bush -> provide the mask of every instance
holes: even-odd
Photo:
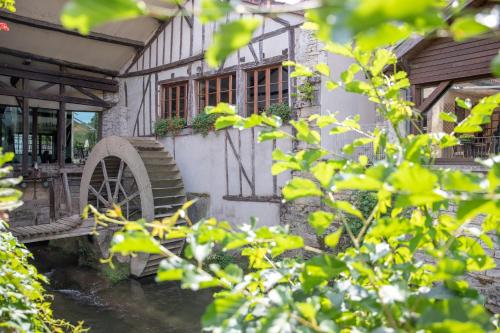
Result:
[[[214,130],[214,126],[218,115],[214,113],[208,114],[207,114],[205,110],[197,115],[196,116],[193,120],[191,126],[195,133],[199,133],[203,136],[204,136],[208,135],[209,131],[210,131]]]
[[[284,124],[290,121],[291,117],[291,110],[288,104],[280,103],[282,104],[274,104],[270,105],[268,109],[266,110],[266,114],[280,117]]]
[[[154,133],[159,136],[176,135],[184,128],[188,125],[185,118],[175,117],[170,118],[162,118],[155,122],[154,127]]]
[[[376,194],[372,192],[362,191],[354,191],[349,201],[353,205],[359,209],[365,219],[369,217],[370,213],[374,210],[377,203],[377,199]],[[351,215],[346,215],[346,221],[349,225],[354,235],[357,236],[359,233],[363,225],[363,221],[358,217]]]

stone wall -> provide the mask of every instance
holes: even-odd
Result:
[[[109,102],[118,103],[113,107],[104,111],[102,115],[102,136],[105,137],[113,135],[122,136],[131,136],[132,134],[129,130],[129,125],[128,119],[129,111],[127,107],[121,104],[125,98],[118,93],[114,94],[110,93],[104,94],[104,99]],[[120,93],[124,91],[121,86]]]

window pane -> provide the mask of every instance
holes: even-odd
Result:
[[[254,89],[255,88],[251,87],[247,89],[247,102],[253,102],[254,98]]]
[[[282,67],[282,81],[284,82],[288,82],[288,67]]]
[[[259,101],[258,104],[258,111],[259,113],[263,112],[266,108],[266,104],[265,101]]]
[[[234,90],[232,90],[232,99],[231,103],[233,104],[236,104],[236,91]]]
[[[232,89],[235,90],[236,88],[236,75],[233,74],[232,77]]]
[[[180,87],[180,91],[179,93],[181,98],[185,96],[185,85],[181,85]]]
[[[279,84],[277,83],[270,85],[270,99],[278,99],[279,97]]]
[[[73,127],[72,158],[73,163],[80,163],[87,157],[93,147],[97,143],[98,135],[98,112],[73,112],[72,122],[73,120],[72,129]],[[46,138],[46,149],[52,146],[52,139],[50,136]],[[43,144],[43,142],[40,137],[38,145]]]
[[[258,87],[258,100],[265,100],[266,98],[266,86],[264,85],[262,85]]]
[[[205,106],[205,100],[204,95],[200,95],[199,101],[198,104],[199,110],[203,110]]]
[[[253,71],[249,71],[247,74],[247,87],[253,87],[254,85],[254,73]]]
[[[279,81],[279,68],[274,68],[270,69],[270,82],[271,84],[280,82]]]
[[[175,86],[170,88],[171,93],[171,97],[172,99],[176,99],[177,95],[177,90]]]
[[[200,81],[199,84],[199,89],[198,93],[200,96],[205,94],[205,81],[203,80],[204,81]]]
[[[220,102],[230,103],[229,102],[229,92],[225,91],[227,92],[221,92],[220,95]]]
[[[220,81],[220,89],[221,91],[225,91],[229,90],[229,77],[224,77],[226,78],[221,78]]]
[[[209,94],[208,105],[212,106],[216,106],[217,102],[216,98],[216,94]]]
[[[184,118],[185,116],[185,109],[184,111],[185,105],[185,100],[186,99],[183,98],[179,99],[179,117]]]
[[[208,81],[209,83],[208,82],[209,87],[208,92],[211,93],[216,93],[216,80],[214,79]]]
[[[171,114],[169,114],[169,117],[173,117],[176,116],[177,111],[176,104],[176,100],[174,99],[172,99],[170,104],[171,106]]]
[[[14,163],[21,163],[22,157],[22,112],[19,107],[11,106],[0,106],[0,119],[1,133],[0,142],[4,152],[9,151],[15,153]]]
[[[261,70],[259,71],[258,72],[258,85],[262,85],[266,83],[265,78],[266,70]]]
[[[247,110],[247,116],[249,116],[254,113],[254,103],[247,103],[247,107],[246,112]]]

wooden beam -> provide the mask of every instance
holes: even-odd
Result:
[[[27,175],[29,164],[29,141],[28,143],[29,137],[29,99],[26,97],[24,97],[22,103],[22,118],[23,130],[22,139],[23,137],[22,144],[23,149],[22,162],[22,171],[23,175]],[[23,89],[27,89],[28,80],[24,78],[23,83]]]
[[[422,112],[426,112],[446,91],[451,84],[451,81],[442,81],[433,91],[420,105],[416,105],[417,108]]]
[[[59,108],[57,126],[57,140],[56,144],[57,148],[57,152],[56,156],[57,156],[60,167],[64,167],[65,161],[66,132],[66,104],[64,101],[60,101]],[[65,93],[65,85],[61,84],[59,87],[59,95],[64,97]]]
[[[141,41],[134,40],[127,38],[118,37],[95,32],[91,32],[87,35],[82,35],[76,31],[68,30],[61,25],[15,14],[4,11],[0,11],[0,18],[15,23],[39,29],[47,30],[74,36],[86,39],[94,40],[107,43],[129,47],[136,48],[136,49],[144,47],[144,43]]]
[[[179,60],[171,63],[158,66],[153,68],[126,73],[119,76],[122,78],[140,76],[147,75],[181,66],[189,64],[196,61],[202,60],[204,56],[203,52],[202,54],[197,55]]]
[[[93,93],[83,88],[76,86],[70,86],[81,93],[86,96],[91,98],[92,99],[96,101],[104,102],[104,100]]]
[[[43,56],[21,51],[7,48],[3,47],[0,47],[0,54],[4,54],[25,59],[30,60],[48,63],[56,65],[64,66],[68,68],[96,73],[112,77],[116,77],[119,73],[118,71],[110,70],[97,67],[67,61]]]
[[[32,155],[33,163],[37,163],[38,157],[38,108],[36,107],[32,109],[32,151],[31,149]]]
[[[144,54],[147,49],[152,43],[165,29],[171,22],[177,13],[175,15],[162,23],[155,32],[146,44],[139,50],[137,52],[130,64],[127,68],[125,72],[125,73],[129,73],[132,67],[136,64],[140,57]],[[163,47],[165,48],[165,44]]]
[[[0,64],[0,75],[2,75],[20,78],[26,78],[32,80],[46,82],[56,84],[62,84],[87,88],[109,92],[118,92],[119,89],[117,81],[111,80],[101,81],[103,80],[94,80],[93,78],[80,75],[73,76],[55,71],[41,69],[30,66],[22,65]]]
[[[13,97],[28,98],[46,100],[50,101],[63,102],[67,103],[84,105],[101,107],[104,108],[108,108],[112,107],[115,103],[105,102],[101,102],[93,100],[83,98],[67,96],[42,93],[38,92],[34,90],[23,90],[15,88],[0,87],[0,95],[13,96]]]

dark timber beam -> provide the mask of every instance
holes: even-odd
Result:
[[[144,42],[120,37],[112,36],[100,33],[91,32],[87,35],[82,35],[76,31],[68,30],[60,25],[19,15],[3,11],[0,11],[0,18],[11,22],[32,27],[56,32],[79,37],[82,38],[89,39],[112,44],[130,47],[138,49],[144,47]]]
[[[152,68],[123,74],[119,76],[123,78],[138,76],[147,75],[162,71],[189,64],[196,61],[201,60],[204,58],[204,54],[199,54],[194,56],[186,58],[167,64]]]
[[[15,50],[3,47],[0,47],[0,54],[3,54],[20,58],[27,60],[43,62],[61,66],[65,66],[67,68],[95,73],[104,75],[112,77],[116,77],[119,73],[118,71],[110,70],[92,66],[71,62],[43,56],[17,50]]]
[[[59,102],[100,107],[105,108],[111,108],[114,104],[112,103],[77,97],[73,97],[69,96],[48,94],[39,92],[35,90],[23,90],[12,87],[3,87],[3,85],[0,89],[0,95],[13,96],[13,97],[37,99]]]
[[[57,140],[56,144],[57,148],[57,152],[56,156],[57,156],[60,167],[64,167],[65,161],[66,132],[66,104],[64,101],[60,101],[59,107],[57,127]],[[62,83],[59,88],[59,95],[64,97],[65,93],[65,87]]]
[[[417,108],[422,112],[426,112],[446,91],[451,84],[451,81],[442,81],[432,92],[420,105],[416,105]]]
[[[98,79],[94,80],[91,76],[86,77],[79,75],[75,76],[60,72],[40,69],[31,66],[4,64],[0,64],[0,75],[21,78],[26,78],[32,80],[56,84],[64,84],[86,88],[111,92],[118,92],[119,87],[117,81],[109,80]]]
[[[22,160],[22,174],[25,175],[27,174],[29,166],[29,141],[28,143],[29,137],[29,100],[27,97],[23,97],[22,104],[22,122],[23,128],[22,139],[23,137],[22,144],[23,149]],[[26,89],[28,84],[28,80],[24,79],[22,84],[24,89]]]

